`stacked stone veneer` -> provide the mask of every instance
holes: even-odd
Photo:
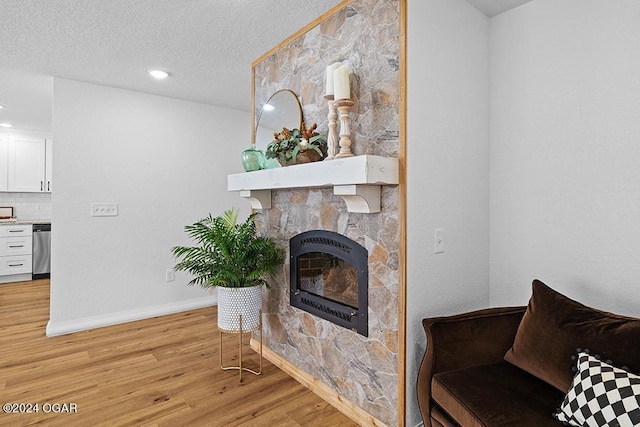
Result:
[[[383,186],[381,194],[382,212],[374,214],[348,213],[343,199],[333,195],[332,189],[296,189],[272,191],[272,207],[257,218],[262,230],[287,248],[290,237],[305,231],[319,229],[334,231],[347,236],[365,247],[369,254],[369,336],[365,337],[293,307],[289,306],[289,264],[275,278],[272,288],[266,292],[264,327],[265,345],[299,368],[315,377],[384,423],[396,426],[398,417],[398,333],[399,315],[398,304],[399,282],[398,261],[399,239],[398,186]],[[339,60],[350,65],[353,74],[351,78],[352,96],[355,102],[351,115],[352,150],[357,155],[368,154],[397,157],[399,149],[398,133],[400,92],[399,77],[399,13],[397,0],[355,0],[329,18],[255,65],[255,104],[256,116],[271,94],[281,89],[290,89],[299,95],[306,123],[318,123],[320,132],[326,133],[328,108],[323,96],[325,67]]]

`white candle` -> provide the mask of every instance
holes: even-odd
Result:
[[[334,76],[334,71],[342,65],[340,61],[330,65],[326,68],[326,72],[325,79],[326,80],[325,95],[334,95],[334,84],[333,80]]]
[[[350,99],[349,67],[346,65],[342,65],[334,71],[333,77],[334,87],[334,97],[336,100],[343,99]]]

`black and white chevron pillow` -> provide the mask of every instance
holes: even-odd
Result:
[[[578,353],[577,370],[572,385],[560,407],[554,417],[568,425],[580,427],[600,427],[604,426],[615,427],[640,427],[640,377],[601,361],[585,352]]]

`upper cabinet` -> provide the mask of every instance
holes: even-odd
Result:
[[[45,138],[33,138],[17,136],[10,136],[8,146],[8,187],[9,191],[27,192],[40,192],[45,190],[45,164],[46,142]]]
[[[6,135],[0,149],[0,165],[6,165],[6,176],[0,177],[0,191],[23,192],[50,192],[52,184],[51,175],[51,141],[45,138],[16,135]]]
[[[45,185],[44,192],[51,192],[52,190],[52,139],[48,138],[46,139],[45,162]]]
[[[8,179],[7,166],[8,162],[7,145],[7,135],[0,134],[0,191],[8,191]]]

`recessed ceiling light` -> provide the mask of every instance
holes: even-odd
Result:
[[[0,127],[6,128],[10,128],[14,126],[13,125],[9,123],[0,123]]]
[[[1,104],[0,105],[0,109],[6,108],[6,106]]]
[[[168,77],[169,75],[169,73],[165,71],[161,70],[153,69],[148,70],[148,72],[151,76],[157,79],[164,79]]]

